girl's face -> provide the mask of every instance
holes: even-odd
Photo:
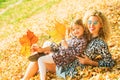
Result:
[[[76,36],[78,38],[82,36],[84,32],[84,30],[82,26],[80,25],[74,25],[72,28],[72,32],[73,36]]]
[[[87,27],[88,25],[88,29],[92,35],[94,37],[98,36],[99,31],[101,27],[101,25],[99,21],[97,16],[91,16],[88,18]]]

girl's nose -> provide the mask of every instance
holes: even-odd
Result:
[[[75,28],[75,33],[77,31]]]

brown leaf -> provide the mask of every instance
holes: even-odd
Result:
[[[27,36],[30,41],[30,45],[31,45],[37,42],[38,40],[38,38],[32,31],[28,30],[27,32]]]
[[[30,45],[30,41],[28,37],[26,36],[28,35],[23,35],[20,39],[19,37],[19,41],[22,46],[26,45]]]

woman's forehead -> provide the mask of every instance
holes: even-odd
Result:
[[[87,19],[90,20],[94,20],[92,21],[96,20],[99,20],[97,16],[91,16]]]

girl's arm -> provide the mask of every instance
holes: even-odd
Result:
[[[39,48],[38,52],[49,53],[50,53],[51,49],[51,47],[49,46],[44,48]]]
[[[39,46],[36,44],[34,44],[32,45],[30,50],[32,51],[30,52],[34,52],[39,51]]]
[[[63,49],[60,50],[60,53],[62,53],[62,58],[65,60],[73,60],[77,57],[75,56],[79,56],[84,53],[85,47],[86,49],[87,42],[85,38],[83,36],[78,43],[78,41],[73,41],[77,43],[73,43],[74,44],[78,45],[76,46],[67,46],[67,48]],[[59,54],[57,55],[55,56],[57,56],[61,55]],[[76,40],[75,38],[74,40]],[[72,44],[72,42],[70,43]],[[65,57],[65,58],[64,59],[64,57]]]
[[[71,46],[73,47],[69,46],[68,47],[67,49],[61,48],[60,48],[58,53],[55,54],[57,55],[53,55],[53,58],[56,64],[60,66],[61,65],[65,65],[70,63],[77,58],[75,57],[83,53],[86,47],[87,43],[85,38],[81,38],[83,39],[79,39],[81,40],[80,43],[76,41],[75,40],[76,44],[75,42],[76,46]],[[71,44],[72,44],[72,43],[71,42]],[[80,44],[77,44],[78,43]]]
[[[64,38],[61,42],[61,46],[62,46],[66,49],[68,49],[68,44],[66,40]]]
[[[58,46],[56,43],[48,43],[50,44],[49,46],[47,42],[43,44],[46,44],[42,46],[44,46],[44,48],[40,47],[36,44],[33,44],[31,47],[31,51],[34,52],[39,52],[50,53],[52,51],[57,51],[59,47]],[[47,45],[47,46],[46,47],[46,45]]]
[[[38,52],[42,52],[51,51],[51,47],[49,46],[48,46],[44,48],[39,47],[37,44],[33,44],[31,47],[31,51],[33,52],[37,51]]]

